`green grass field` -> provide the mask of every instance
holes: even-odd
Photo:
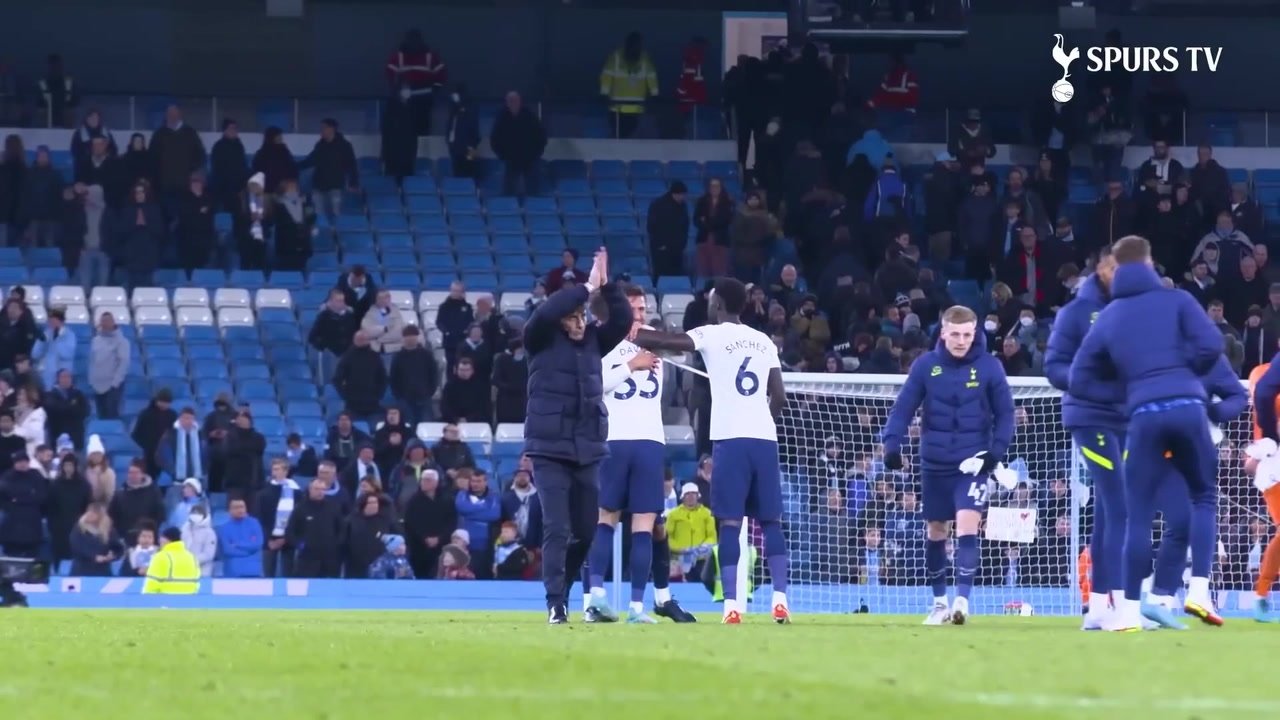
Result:
[[[124,611],[19,610],[0,614],[0,637],[6,660],[0,675],[0,714],[10,719],[68,717],[190,720],[447,718],[532,720],[709,718],[791,720],[845,718],[962,720],[1080,718],[1280,718],[1273,663],[1280,648],[1280,629],[1236,619],[1224,628],[1128,635],[1081,633],[1072,619],[980,617],[967,627],[923,628],[913,616],[807,616],[784,628],[754,616],[738,628],[703,623],[695,625],[547,627],[538,613],[516,614],[376,612]]]

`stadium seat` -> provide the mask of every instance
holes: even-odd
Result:
[[[86,304],[86,300],[83,289],[78,286],[60,285],[56,285],[50,288],[48,295],[48,302],[51,307],[59,307],[82,306]]]
[[[176,308],[176,318],[178,327],[183,328],[197,326],[203,326],[210,327],[214,325],[214,317],[208,306],[187,306]]]
[[[210,305],[210,297],[207,289],[200,287],[180,287],[173,290],[172,303],[173,307],[177,308],[190,307],[198,307],[208,308]]]
[[[168,308],[170,304],[168,293],[164,288],[156,287],[140,287],[133,290],[130,298],[132,307],[136,309],[143,307],[161,307]]]
[[[270,308],[289,310],[291,312],[293,308],[293,302],[291,294],[288,290],[280,289],[259,289],[254,296],[254,307],[259,311]]]
[[[661,300],[660,309],[664,316],[669,313],[683,313],[689,304],[694,299],[694,295],[677,292],[663,292]]]
[[[214,292],[213,304],[214,308],[220,310],[224,308],[249,308],[251,304],[249,291],[242,288],[219,288]]]
[[[250,327],[254,326],[254,317],[252,312],[244,307],[223,307],[217,310],[217,325],[224,329],[234,327]],[[247,304],[247,292],[245,292],[246,298],[246,306]]]
[[[132,322],[132,317],[128,306],[124,304],[118,305],[101,305],[92,308],[95,327],[99,322],[102,315],[106,313],[110,313],[116,321],[118,325],[130,325]]]
[[[142,306],[135,309],[134,321],[138,326],[149,325],[161,325],[172,326],[173,322],[172,314],[167,306],[162,307],[158,306]]]
[[[439,306],[448,296],[448,292],[436,291],[424,291],[419,295],[418,308],[419,312],[435,311]]]
[[[64,306],[65,318],[67,323],[73,325],[84,325],[88,324],[90,320],[90,316],[88,308],[83,305],[71,305]]]
[[[99,286],[92,289],[89,299],[89,307],[96,309],[101,306],[121,306],[128,305],[128,295],[126,291],[123,287],[110,286]],[[30,302],[30,295],[28,299]]]

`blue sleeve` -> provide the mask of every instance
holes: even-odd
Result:
[[[988,364],[991,368],[992,381],[987,384],[988,402],[993,417],[994,427],[990,452],[998,459],[1003,460],[1013,439],[1015,424],[1015,407],[1004,367],[991,356],[984,356],[980,361]]]
[[[525,347],[528,353],[535,354],[547,348],[560,330],[560,320],[588,302],[589,293],[584,284],[569,288],[563,288],[553,293],[536,308],[525,324],[523,332]]]
[[[1086,388],[1091,383],[1102,377],[1110,376],[1108,369],[1109,359],[1106,341],[1105,312],[1094,325],[1091,331],[1086,333],[1068,371],[1068,392],[1074,395],[1087,397],[1091,395]]]
[[[900,452],[908,431],[911,420],[925,399],[925,374],[933,357],[933,353],[928,353],[918,358],[912,365],[903,386],[890,411],[881,439],[886,453]]]
[[[1264,436],[1280,442],[1280,434],[1277,430],[1277,418],[1275,404],[1277,396],[1280,395],[1280,353],[1276,354],[1267,370],[1258,380],[1254,389],[1254,406],[1257,424]]]
[[[599,327],[597,336],[599,347],[599,351],[602,356],[610,352],[627,337],[630,332],[633,321],[632,309],[626,296],[620,287],[614,283],[608,283],[601,288],[600,292],[607,305],[608,313],[608,320]]]
[[[1244,412],[1248,403],[1248,394],[1225,356],[1221,355],[1211,371],[1203,380],[1209,395],[1218,397],[1218,402],[1213,402],[1211,396],[1208,408],[1208,414],[1213,422],[1221,424],[1234,420]]]
[[[481,510],[479,519],[488,522],[498,522],[501,518],[501,510],[497,496],[491,492],[486,498],[486,502],[481,504],[480,509]]]
[[[1179,322],[1183,336],[1186,341],[1192,368],[1198,374],[1203,375],[1209,373],[1224,352],[1223,334],[1213,323],[1196,300],[1186,291],[1176,291],[1179,305]]]
[[[1046,376],[1051,386],[1058,390],[1065,392],[1068,386],[1068,374],[1073,357],[1079,348],[1083,334],[1078,331],[1078,311],[1081,306],[1073,303],[1064,308],[1053,323],[1044,358],[1043,367]]]

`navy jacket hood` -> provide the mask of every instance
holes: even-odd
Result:
[[[1129,263],[1118,267],[1112,280],[1112,296],[1117,299],[1126,298],[1164,289],[1160,278],[1154,269],[1142,263]]]

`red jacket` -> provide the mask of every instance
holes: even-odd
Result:
[[[430,50],[417,53],[407,53],[396,49],[390,54],[385,70],[388,81],[394,88],[402,84],[409,89],[412,94],[429,94],[436,88],[446,84],[448,78],[446,65],[439,55]]]
[[[681,112],[688,113],[696,106],[707,104],[707,85],[702,70],[705,54],[705,47],[695,44],[690,44],[684,51],[683,63],[680,77],[676,87],[676,95]]]
[[[904,64],[893,67],[883,77],[881,83],[868,103],[869,107],[914,112],[918,106],[919,100],[919,89],[914,72]]]

